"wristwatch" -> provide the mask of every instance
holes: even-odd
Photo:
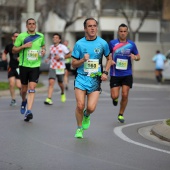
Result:
[[[108,71],[103,71],[104,74],[108,75]]]

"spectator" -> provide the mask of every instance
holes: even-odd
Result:
[[[164,68],[164,64],[166,61],[166,57],[162,54],[161,53],[158,49],[156,52],[156,54],[152,59],[152,60],[155,64],[155,76],[158,83],[159,84],[161,84],[163,79],[162,72]]]

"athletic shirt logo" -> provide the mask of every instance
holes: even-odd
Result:
[[[99,48],[95,48],[94,51],[97,55],[98,54],[100,53],[100,49]]]

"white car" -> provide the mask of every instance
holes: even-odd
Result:
[[[46,60],[48,56],[47,55],[43,57],[42,57],[40,69],[40,73],[44,72],[48,72],[49,70],[50,63],[49,62],[47,63],[44,61]]]
[[[164,69],[162,73],[163,75],[163,79],[166,80],[170,80],[170,49],[165,55],[167,59],[167,60],[164,66]]]

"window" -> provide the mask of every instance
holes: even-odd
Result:
[[[163,42],[170,42],[170,38],[168,37],[170,37],[170,33],[161,33],[160,37],[160,41]]]
[[[83,32],[76,32],[75,36],[76,34],[76,41],[77,41],[85,36],[85,33]]]
[[[107,41],[109,44],[110,40],[114,39],[114,32],[102,32],[101,35],[102,33],[101,37],[106,41]]]
[[[157,33],[139,33],[139,37],[138,41],[141,42],[156,42],[157,39],[155,38],[157,37],[156,34]]]

